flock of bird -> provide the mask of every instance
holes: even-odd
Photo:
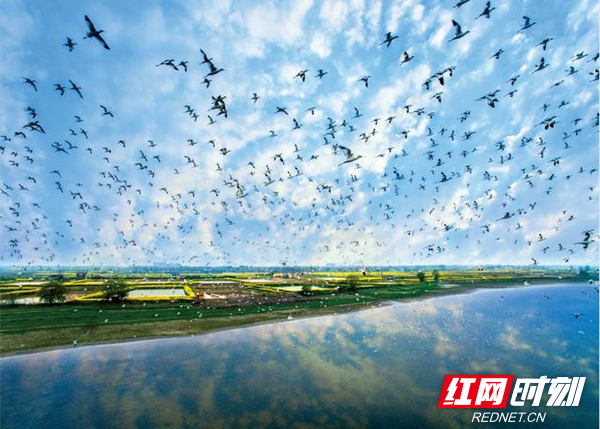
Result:
[[[226,265],[236,262],[236,252],[257,256],[253,264],[262,266],[259,255],[276,246],[280,264],[298,264],[293,242],[300,241],[303,248],[327,260],[352,248],[352,259],[337,261],[360,264],[374,248],[411,247],[412,259],[387,263],[426,263],[445,253],[461,252],[461,239],[481,245],[490,233],[499,244],[543,214],[535,210],[539,203],[528,196],[528,190],[544,190],[536,195],[560,207],[561,201],[555,189],[566,190],[575,182],[592,183],[579,198],[592,212],[597,209],[597,168],[573,164],[569,158],[579,145],[598,144],[581,141],[580,135],[599,133],[598,111],[574,118],[568,99],[555,106],[544,102],[535,113],[538,125],[514,142],[507,137],[493,143],[478,131],[474,117],[516,97],[523,82],[546,72],[553,38],[545,36],[537,45],[540,59],[531,71],[510,76],[496,76],[504,83],[473,100],[464,100],[465,110],[452,120],[438,118],[445,101],[444,92],[456,75],[468,73],[463,65],[447,65],[423,80],[420,92],[429,94],[429,105],[398,105],[401,115],[426,122],[426,131],[400,126],[397,110],[384,117],[366,117],[363,108],[353,106],[349,117],[327,117],[306,144],[288,143],[288,150],[269,153],[270,162],[262,164],[251,158],[236,166],[228,162],[236,151],[210,134],[218,122],[238,120],[229,108],[230,103],[248,103],[256,109],[268,109],[259,91],[233,99],[222,94],[210,94],[209,109],[182,103],[182,114],[202,131],[181,143],[180,161],[173,164],[160,143],[121,140],[99,144],[104,136],[90,135],[80,114],[63,136],[48,136],[34,100],[42,89],[34,77],[23,77],[23,91],[30,91],[31,106],[23,106],[30,119],[0,138],[1,168],[21,171],[14,181],[0,183],[0,190],[5,206],[2,261],[29,265],[65,262],[94,265],[110,260],[114,263],[141,264],[148,260],[191,265]],[[531,249],[530,263],[536,264],[547,254],[558,253],[566,265],[577,252],[589,252],[598,239],[595,230],[585,226],[571,240],[555,243],[544,230],[517,237],[507,248]],[[213,81],[228,72],[200,48],[197,61],[169,59],[155,62],[157,70],[187,76],[200,70],[203,87],[209,92]],[[569,79],[580,79],[577,84],[597,93],[599,53],[575,52],[563,61],[566,73],[547,92]],[[299,113],[282,102],[268,112],[277,120],[290,120],[289,130],[264,130],[264,141],[287,142],[295,132],[307,129]],[[83,179],[47,163],[47,151],[69,158],[73,164],[81,157],[89,157],[98,169]],[[370,181],[362,164],[370,161],[364,149],[384,134],[392,143],[375,157],[385,160],[385,170]],[[204,176],[218,174],[221,185],[202,193],[192,184],[183,192],[178,178],[192,172],[200,183]],[[332,78],[332,73],[317,67],[300,70],[289,79],[299,86]],[[86,39],[94,40],[111,55],[107,37],[115,49],[115,43],[85,15]],[[59,97],[75,97],[88,103],[85,89],[69,79],[67,84],[55,83],[53,87]],[[307,173],[311,164],[326,156],[337,177],[331,180]],[[457,44],[472,36],[468,23],[452,20],[453,36],[444,43]],[[121,213],[103,206],[97,193],[116,194],[130,209]],[[385,33],[378,47],[382,56],[389,55],[402,40],[402,34]],[[551,228],[552,232],[577,221],[570,206],[564,208]],[[464,189],[485,189],[478,195],[447,197],[458,189],[448,187],[451,181],[463,183]],[[114,223],[112,229],[103,224],[86,235],[83,220],[91,216]],[[67,52],[98,48],[68,36],[63,45]],[[419,52],[401,48],[398,68],[419,61]],[[309,187],[316,191],[308,203],[299,201],[305,197],[280,185],[289,182],[301,189]],[[127,163],[116,164],[112,155],[134,146],[136,156]],[[219,161],[210,167],[192,151],[200,148],[218,155]],[[507,170],[520,171],[518,180],[505,188],[497,187]],[[98,102],[98,117],[118,122],[118,113]],[[46,187],[48,202],[30,198],[31,191],[43,182]],[[365,91],[372,90],[374,77],[365,74],[353,83]],[[58,250],[61,245],[79,249],[72,261],[65,261]],[[493,20],[495,8],[488,0],[482,12],[473,18]],[[187,249],[182,255],[171,256],[161,249],[161,243]],[[528,33],[537,23],[526,15],[516,33]],[[313,117],[321,108],[307,103],[303,112]],[[501,62],[506,52],[500,47],[489,59]],[[521,162],[525,152],[535,154],[537,163]],[[358,199],[370,212],[348,208]],[[53,200],[60,201],[65,210],[46,209]],[[468,8],[472,0],[460,0],[454,8]],[[30,174],[30,166],[42,163],[39,175]],[[139,240],[140,233],[149,231],[153,240]],[[251,229],[238,229],[239,222],[250,222]],[[113,229],[118,241],[106,239]],[[271,222],[279,226],[279,232],[271,231]],[[150,199],[157,189],[162,198]],[[388,239],[376,232],[384,228]],[[211,213],[203,208],[208,200]],[[499,209],[505,214],[491,217]],[[135,257],[126,252],[136,248]]]

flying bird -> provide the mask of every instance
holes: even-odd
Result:
[[[451,39],[449,41],[457,40],[467,35],[470,31],[467,31],[463,32],[460,24],[454,20],[452,20],[452,24],[455,29],[455,36]]]
[[[63,96],[66,88],[59,84],[54,84],[54,89],[60,92],[60,95]]]
[[[490,57],[490,59],[495,58],[495,59],[499,59],[501,54],[505,52],[504,51],[503,49],[500,49]]]
[[[78,43],[74,43],[70,37],[67,37],[66,40],[66,42],[62,45],[68,48],[69,52],[72,52],[76,44]]]
[[[489,19],[490,17],[491,12],[497,8],[491,6],[491,2],[487,0],[486,5],[486,6],[484,10],[476,19],[480,18],[480,17],[484,16]]]
[[[453,6],[455,8],[459,8],[470,1],[471,0],[459,0],[458,3]]]
[[[357,155],[355,154],[348,148],[347,147],[338,145],[337,148],[343,151],[345,156],[346,156],[346,160],[339,164],[339,166],[356,161],[362,157],[361,155]]]
[[[380,43],[380,45],[387,44],[387,45],[385,46],[389,48],[393,40],[397,39],[400,36],[394,35],[393,36],[391,32],[387,32],[385,35],[385,39],[384,41]]]
[[[68,89],[70,90],[74,90],[79,96],[82,100],[84,98],[82,95],[81,90],[82,88],[76,85],[73,81],[69,79],[69,81],[71,84],[71,88]]]
[[[552,40],[554,39],[552,38],[546,38],[536,45],[537,46],[542,46],[542,50],[543,48],[544,52],[547,48],[548,43]]]
[[[358,81],[359,82],[364,82],[366,88],[368,88],[368,82],[371,76],[365,76],[361,77]]]
[[[539,62],[535,69],[532,73],[535,73],[544,69],[548,67],[549,65],[550,64],[546,63],[544,57],[542,57]]]
[[[114,116],[112,112],[108,110],[105,106],[101,105],[100,106],[103,110],[102,116],[109,116],[113,118],[114,118]]]
[[[299,78],[303,81],[301,82],[305,82],[306,78],[306,72],[307,74],[308,70],[301,70],[294,76],[294,80],[295,78]]]
[[[530,28],[537,23],[534,22],[531,22],[531,20],[529,17],[525,16],[523,16],[524,22],[522,28],[518,31],[522,31]]]
[[[84,18],[86,22],[88,27],[88,31],[86,36],[83,38],[93,38],[97,40],[106,50],[110,50],[109,46],[100,34],[104,32],[104,30],[97,30],[94,25],[90,18],[86,15]]]
[[[26,84],[28,84],[33,88],[35,92],[38,92],[36,84],[36,81],[29,78],[27,78],[23,77],[24,81],[23,83]]]
[[[401,65],[410,61],[414,58],[414,56],[410,56],[408,52],[406,51],[404,51],[403,56],[401,61]]]

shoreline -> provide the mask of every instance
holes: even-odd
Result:
[[[210,328],[188,333],[168,335],[156,335],[99,341],[85,342],[75,346],[71,344],[66,344],[20,350],[13,350],[5,352],[0,352],[0,359],[22,356],[68,349],[84,348],[98,346],[114,345],[135,342],[196,336],[212,334],[220,332],[272,324],[280,322],[284,323],[288,321],[287,316],[291,315],[292,310],[281,310],[277,313],[268,313],[274,317],[259,321],[250,321],[247,323],[225,325],[218,327]],[[389,305],[394,302],[390,301],[373,301],[367,304],[356,304],[333,306],[322,309],[311,309],[313,314],[301,314],[297,316],[293,316],[293,320],[333,316],[333,315],[351,313]],[[169,323],[167,322],[156,322],[156,324],[161,323]]]
[[[0,359],[59,350],[143,341],[201,335],[287,321],[291,315],[294,320],[355,312],[400,303],[409,303],[450,296],[468,294],[486,290],[517,289],[556,285],[561,284],[588,285],[579,281],[565,281],[555,282],[538,281],[526,285],[517,283],[477,284],[460,284],[433,290],[421,295],[394,299],[376,299],[366,302],[333,305],[325,307],[306,307],[282,309],[267,313],[250,313],[242,315],[228,316],[215,316],[202,319],[191,319],[200,323],[195,325],[191,322],[174,320],[159,322],[150,322],[135,324],[129,326],[143,331],[150,329],[155,335],[129,335],[119,338],[118,331],[119,325],[98,326],[92,329],[104,330],[108,338],[100,340],[84,341],[75,345],[67,343],[45,346],[9,350],[5,352],[0,352]],[[37,330],[56,334],[65,331],[71,331],[76,334],[86,328],[79,327],[68,328]],[[6,339],[7,335],[23,336],[29,333],[21,334],[1,334],[0,339]],[[111,335],[109,331],[117,328],[117,333]]]

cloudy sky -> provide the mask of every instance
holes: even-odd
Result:
[[[481,15],[487,2],[472,0],[457,8],[450,2],[394,1],[236,1],[56,2],[2,0],[0,20],[0,135],[0,214],[2,225],[0,264],[142,264],[162,262],[198,265],[355,264],[359,265],[446,264],[598,264],[598,3],[591,1],[564,2],[492,1],[490,18]],[[110,51],[85,36],[87,14],[110,46]],[[199,49],[203,49],[216,69],[225,69],[203,81],[210,70]],[[461,24],[465,36],[455,41],[452,19]],[[387,31],[399,37],[382,46]],[[68,36],[76,44],[71,52],[64,45]],[[71,88],[71,81],[81,88],[82,99]],[[215,99],[224,99],[221,109],[212,109]],[[177,69],[159,63],[172,58]],[[528,15],[532,27],[521,30]],[[305,81],[295,75],[306,69]],[[401,64],[405,50],[411,60]],[[36,91],[24,78],[35,80]],[[549,37],[545,51],[539,43]],[[104,116],[100,104],[113,114]],[[54,85],[65,86],[64,96]]]

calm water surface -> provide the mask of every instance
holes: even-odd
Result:
[[[1,419],[2,428],[181,427],[459,427],[469,425],[474,410],[436,409],[445,374],[513,374],[517,377],[587,376],[579,407],[529,409],[524,407],[511,410],[547,412],[544,428],[598,428],[598,293],[592,285],[554,285],[538,287],[487,290],[377,308],[349,314],[290,321],[198,336],[76,348],[0,359]]]
[[[135,289],[128,292],[128,297],[132,298],[149,297],[161,297],[165,296],[170,297],[183,297],[187,296],[183,288],[145,288],[140,289]]]

